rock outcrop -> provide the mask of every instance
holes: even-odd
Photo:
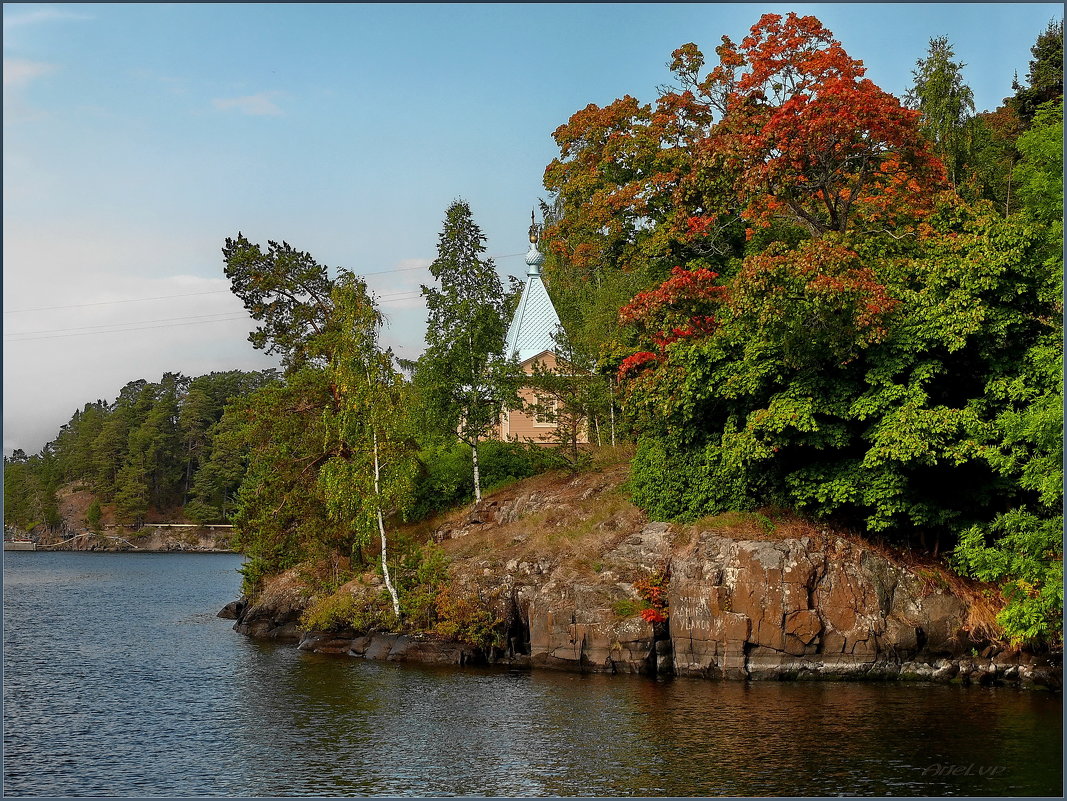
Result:
[[[291,570],[274,578],[254,599],[243,598],[239,600],[240,608],[234,628],[239,633],[258,638],[286,640],[299,640],[304,633],[300,625],[300,617],[307,605],[308,596],[296,572]]]
[[[79,532],[67,530],[56,533],[45,533],[37,536],[38,547],[45,550],[76,551],[175,553],[187,552],[206,553],[233,553],[230,530],[193,526],[178,527],[147,524],[139,529],[109,528],[100,534],[84,530]]]
[[[299,639],[301,649],[364,657],[457,664],[488,661],[524,666],[599,672],[654,673],[729,679],[889,679],[1060,687],[1061,668],[1055,656],[1008,652],[989,640],[974,603],[981,590],[935,566],[913,563],[848,535],[791,519],[778,526],[743,516],[688,527],[649,521],[617,491],[624,474],[619,470],[519,484],[440,524],[435,535],[451,558],[451,579],[456,591],[489,600],[506,634],[506,647],[483,652],[470,646],[391,634],[299,632],[300,601],[292,583],[278,582],[243,613],[235,628],[251,635]],[[669,609],[666,622],[650,623],[639,614],[645,604],[635,585],[652,576],[663,580]]]

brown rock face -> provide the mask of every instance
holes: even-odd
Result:
[[[459,665],[484,663],[485,655],[476,647],[464,644],[434,640],[393,633],[377,633],[362,635],[333,633],[329,634],[305,633],[297,647],[301,650],[387,661],[410,662],[425,664]]]
[[[276,577],[253,602],[244,602],[234,627],[235,631],[252,637],[285,640],[299,640],[303,633],[299,625],[299,619],[306,606],[306,601],[296,570],[290,570]]]
[[[929,590],[915,575],[872,550],[839,538],[817,546],[807,538],[764,541],[731,539],[711,532],[702,532],[685,551],[672,557],[669,595],[675,672],[681,675],[778,677],[814,671],[842,676],[871,671],[880,663],[901,663],[923,653],[929,656],[959,656],[968,644],[961,636],[967,615],[966,603],[947,591]]]
[[[966,627],[971,610],[936,571],[910,567],[857,539],[832,534],[795,521],[771,531],[743,522],[712,530],[650,522],[617,491],[627,472],[618,470],[567,477],[542,477],[499,492],[439,525],[435,537],[450,557],[450,579],[458,595],[474,596],[493,607],[505,646],[482,651],[463,644],[393,634],[305,635],[300,648],[366,658],[463,664],[480,660],[578,671],[644,673],[736,679],[869,678],[1060,687],[1062,674],[1057,657],[1006,653],[971,640]],[[304,603],[293,575],[284,574],[243,611],[236,630],[255,636],[299,638],[298,617]],[[644,601],[637,590],[642,578],[665,577],[668,621],[652,625],[640,616]]]

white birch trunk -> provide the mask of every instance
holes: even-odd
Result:
[[[615,427],[614,404],[614,382],[612,381],[609,385],[610,401],[609,407],[610,411],[610,422],[611,444],[614,448],[616,443]]]
[[[387,541],[380,501],[380,473],[378,441],[376,430],[373,434],[374,462],[374,486],[377,503],[377,519],[381,542],[381,560],[384,579],[392,600],[395,615],[399,620],[400,610],[398,596],[390,576],[387,561]]]
[[[473,470],[475,496],[476,502],[480,502],[481,498],[480,477],[478,457],[478,438],[475,436],[472,448]]]

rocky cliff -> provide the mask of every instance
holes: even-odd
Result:
[[[293,571],[277,580],[254,603],[238,610],[237,630],[252,635],[297,639],[303,649],[383,659],[462,663],[484,659],[516,665],[608,672],[654,673],[733,679],[871,678],[1060,687],[1058,657],[1009,651],[995,640],[993,590],[956,577],[941,566],[871,545],[853,536],[794,519],[733,514],[681,526],[652,522],[627,502],[620,488],[627,471],[620,467],[573,477],[541,477],[508,488],[441,522],[433,533],[449,556],[453,590],[493,607],[506,646],[489,650],[421,635],[302,632],[297,620],[308,599]],[[648,580],[664,589],[660,615],[649,614]]]
[[[110,527],[99,533],[83,530],[79,532],[68,530],[55,533],[47,532],[37,535],[38,548],[44,550],[74,551],[147,552],[189,552],[232,553],[230,530],[194,526],[182,527],[146,525],[139,528]]]
[[[19,533],[32,539],[44,550],[77,551],[210,552],[231,552],[232,529],[228,526],[195,526],[181,516],[181,509],[151,510],[146,523],[136,528],[116,524],[113,508],[107,505],[103,509],[100,530],[93,533],[87,520],[87,512],[95,497],[91,491],[75,484],[67,484],[57,491],[57,505],[61,523],[52,531],[41,526],[32,531]]]

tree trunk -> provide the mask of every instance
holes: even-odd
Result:
[[[611,443],[612,447],[615,447],[616,443],[615,421],[614,410],[614,381],[611,381],[609,385],[610,401],[609,407],[610,413],[610,421]]]
[[[187,448],[187,453],[185,469],[185,477],[182,506],[185,506],[188,502],[192,470],[191,466],[192,458],[192,448],[191,446]]]
[[[474,484],[475,498],[476,502],[480,502],[481,498],[480,477],[478,457],[478,439],[477,435],[474,439],[472,447],[473,469]]]
[[[387,560],[387,541],[380,501],[380,474],[379,455],[377,434],[373,431],[374,467],[374,485],[377,509],[377,519],[381,542],[381,560],[384,579],[392,600],[395,615],[399,620],[400,610],[398,596],[390,576]]]

